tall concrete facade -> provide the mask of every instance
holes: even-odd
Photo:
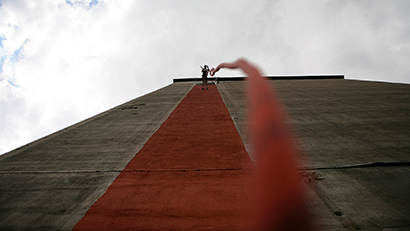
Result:
[[[410,224],[410,85],[326,78],[273,79],[269,80],[288,114],[288,123],[294,133],[304,157],[301,178],[309,188],[310,205],[315,216],[314,223],[326,230],[410,230]],[[180,80],[159,90],[138,98],[15,150],[0,156],[0,230],[71,230],[104,192],[189,92],[196,82],[189,80]],[[223,79],[216,85],[244,144],[253,160],[251,145],[246,134],[246,81]]]

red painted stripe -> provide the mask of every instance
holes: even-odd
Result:
[[[201,86],[195,86],[134,158],[130,162],[108,189],[88,211],[80,222],[75,226],[73,230],[109,230],[122,229],[139,230],[157,229],[171,230],[213,229],[226,230],[241,230],[249,228],[249,188],[247,184],[252,168],[252,164],[234,125],[218,91],[214,85],[210,85],[208,90],[201,90]]]

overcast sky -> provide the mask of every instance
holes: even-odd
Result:
[[[410,83],[410,1],[358,0],[282,0],[204,0],[200,1],[184,0],[31,0],[0,0],[0,154],[11,150],[132,99],[172,83],[172,78],[201,76],[199,66],[207,64],[211,67],[243,57],[258,65],[265,75],[344,74],[346,78],[368,80]],[[244,76],[239,71],[223,70],[217,73],[221,76]]]

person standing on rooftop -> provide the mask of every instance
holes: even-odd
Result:
[[[200,66],[202,70],[202,90],[204,90],[204,85],[206,85],[206,89],[208,90],[208,83],[207,76],[208,78],[208,73],[210,70],[208,66],[206,65],[203,66],[205,67]]]

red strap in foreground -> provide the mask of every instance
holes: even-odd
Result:
[[[270,84],[262,78],[258,70],[242,58],[237,61],[232,63],[222,63],[216,69],[212,69],[210,74],[213,75],[222,68],[234,69],[240,68],[249,76],[247,98],[249,105],[249,126],[251,141],[255,153],[257,170],[256,185],[257,190],[256,195],[256,210],[258,230],[311,230],[307,208],[305,195],[300,177],[297,171],[298,164],[297,159],[297,152],[291,139],[290,133],[286,127],[284,122],[285,120],[283,112],[275,96]]]

